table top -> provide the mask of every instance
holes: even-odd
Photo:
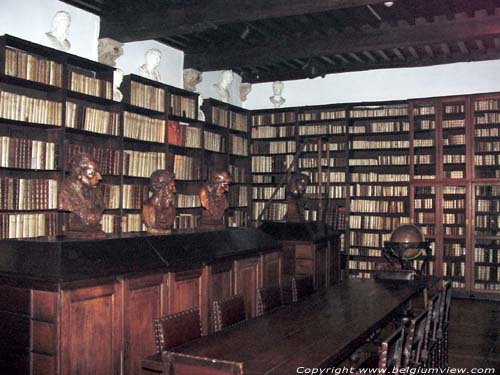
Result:
[[[436,280],[432,279],[408,282],[378,281],[372,279],[362,280],[350,279],[341,284],[314,294],[294,304],[284,306],[273,312],[252,320],[248,320],[209,336],[205,336],[173,349],[172,351],[198,356],[244,363],[244,371],[246,375],[278,375],[295,374],[299,366],[311,367],[330,366],[337,364],[363,343],[370,333],[387,323],[400,309],[407,302],[424,288],[433,285]]]

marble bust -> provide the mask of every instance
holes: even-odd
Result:
[[[112,66],[116,66],[116,61],[119,57],[123,55],[124,52],[123,47],[123,43],[122,43],[110,38],[100,38],[98,41],[98,61],[101,63]]]
[[[203,81],[203,73],[197,70],[191,68],[187,69],[183,69],[183,88],[189,91],[195,92],[197,87],[196,86]]]
[[[122,101],[123,97],[122,93],[119,89],[123,80],[124,73],[121,69],[117,68],[113,73],[113,100],[118,102]]]
[[[229,190],[230,183],[233,181],[229,173],[225,171],[215,171],[210,174],[209,180],[200,190],[199,194],[201,203],[204,209],[202,213],[201,224],[202,228],[209,229],[224,229],[224,215],[225,211],[228,207],[228,202],[226,194]]]
[[[65,11],[58,11],[54,16],[52,22],[52,30],[45,34],[50,41],[53,47],[63,51],[67,51],[71,48],[71,44],[68,39],[69,28],[71,23],[71,17],[69,13]]]
[[[228,103],[230,98],[230,93],[228,88],[229,86],[232,82],[234,78],[233,76],[233,72],[231,70],[227,70],[222,72],[219,82],[215,83],[214,86],[218,94],[221,101]]]
[[[284,220],[291,222],[305,222],[304,211],[304,207],[305,203],[303,197],[310,182],[310,179],[308,175],[301,173],[295,173],[291,175],[285,190],[286,195],[287,211],[285,215]]]
[[[139,74],[144,77],[154,80],[159,81],[161,80],[161,76],[158,70],[161,60],[162,56],[161,51],[155,48],[153,48],[146,51],[145,56],[145,63],[139,67]]]
[[[247,82],[240,84],[240,98],[242,102],[246,101],[247,99],[248,94],[251,92],[252,88],[252,84]]]
[[[99,182],[102,178],[96,160],[91,156],[81,153],[74,156],[69,163],[70,175],[62,182],[59,194],[59,209],[70,212],[68,226],[64,228],[64,234],[69,237],[93,238],[105,236],[100,224],[105,207],[104,199],[101,190],[98,186]]]
[[[176,186],[175,185],[175,175],[171,172],[163,169],[154,171],[151,175],[150,180],[150,188],[152,192],[151,197],[144,202],[142,212],[142,219],[147,228],[147,232],[162,234],[170,233],[174,225],[176,216],[175,199]]]
[[[275,81],[272,86],[273,94],[269,99],[274,106],[274,108],[278,108],[282,106],[286,101],[286,99],[281,96],[284,86],[283,82],[279,81]]]

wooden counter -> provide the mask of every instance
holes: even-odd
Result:
[[[210,308],[213,300],[240,292],[244,294],[250,316],[255,316],[255,289],[261,286],[281,284],[281,247],[274,239],[257,229],[229,229],[224,231],[181,232],[166,236],[150,236],[143,233],[95,240],[44,239],[10,240],[0,241],[0,358],[0,373],[17,374],[29,374],[44,375],[101,374],[105,375],[140,374],[140,360],[156,351],[152,322],[154,318],[196,306],[200,308],[203,332],[210,332]]]

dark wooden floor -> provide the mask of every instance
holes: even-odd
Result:
[[[449,336],[449,366],[457,368],[462,367],[470,369],[479,367],[486,368],[495,368],[497,374],[500,370],[500,302],[493,302],[473,300],[457,299],[453,299],[451,310],[451,318]]]

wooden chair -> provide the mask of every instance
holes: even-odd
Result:
[[[243,364],[239,362],[233,362],[195,356],[179,353],[167,351],[162,352],[163,375],[215,375],[243,375]]]
[[[302,298],[313,293],[314,291],[314,285],[313,276],[305,276],[301,277],[296,277],[292,278],[292,302],[296,302]]]
[[[451,281],[447,281],[443,286],[441,291],[440,318],[438,327],[437,332],[437,365],[443,368],[448,366],[448,331],[450,315],[451,299],[452,295],[451,290]]]
[[[441,300],[441,293],[437,293],[431,297],[428,303],[427,309],[429,314],[427,326],[425,330],[424,344],[421,357],[423,365],[427,367],[435,367],[437,359],[437,334],[440,316],[439,316]]]
[[[201,328],[199,310],[198,308],[194,308],[166,316],[154,320],[155,335],[158,353],[160,354],[164,351],[185,343],[201,336]]]
[[[214,332],[217,332],[228,326],[235,324],[246,319],[245,311],[245,307],[243,295],[238,294],[233,296],[213,302],[213,324]]]
[[[263,315],[283,305],[283,300],[282,291],[280,287],[266,287],[262,288],[257,288],[257,316]]]
[[[422,350],[424,345],[425,333],[428,322],[429,311],[425,310],[416,317],[411,320],[408,327],[403,354],[403,367],[407,368],[410,367],[419,367],[421,364],[421,360]]]
[[[366,373],[359,370],[361,369],[381,369],[386,370],[398,369],[401,367],[402,361],[405,332],[404,327],[400,327],[387,338],[381,342],[378,351],[378,355],[373,355],[364,360],[358,368],[355,374]]]

